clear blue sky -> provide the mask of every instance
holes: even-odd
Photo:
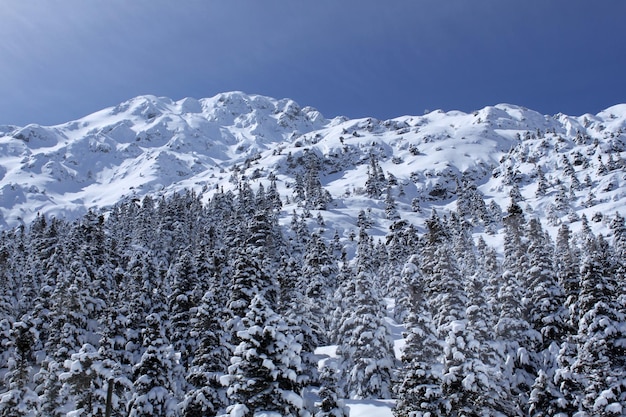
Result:
[[[468,111],[503,102],[519,104],[547,114],[562,112],[575,115],[595,112],[626,100],[626,0],[325,0],[307,1],[281,0],[28,0],[4,0],[0,7],[0,124],[54,124],[72,120],[140,94],[151,94],[179,99],[188,96],[200,98],[234,90],[296,100],[300,104],[314,106],[326,116],[375,117],[382,119],[436,109]]]

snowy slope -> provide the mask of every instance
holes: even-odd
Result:
[[[189,187],[208,194],[219,188],[234,189],[241,178],[268,185],[273,177],[284,199],[286,217],[299,206],[286,200],[292,197],[295,178],[313,154],[319,165],[320,180],[334,199],[322,216],[345,236],[353,227],[356,212],[369,209],[382,235],[390,224],[384,219],[384,196],[372,200],[364,189],[372,154],[392,186],[393,194],[403,218],[418,220],[422,215],[410,207],[417,201],[424,210],[431,206],[454,209],[460,179],[475,184],[488,202],[492,200],[504,209],[508,204],[512,183],[518,184],[526,210],[545,216],[563,185],[570,196],[568,211],[556,213],[557,221],[566,221],[573,211],[591,218],[597,213],[611,213],[621,209],[624,194],[624,132],[626,128],[626,105],[617,105],[594,115],[571,116],[560,114],[549,117],[519,106],[502,104],[468,113],[435,111],[421,116],[406,116],[384,121],[368,118],[353,120],[342,118],[326,119],[312,107],[300,107],[295,101],[231,92],[200,100],[189,98],[177,101],[161,97],[141,96],[71,122],[55,126],[0,126],[0,223],[4,228],[31,221],[38,212],[71,219],[91,208],[105,208],[124,198],[140,197],[148,193],[169,193]],[[537,169],[540,165],[548,185],[545,195],[536,196]],[[572,187],[572,178],[563,175],[564,157],[570,161],[578,181],[587,185]]]

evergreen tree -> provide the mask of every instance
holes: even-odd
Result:
[[[465,319],[465,311],[467,300],[460,271],[451,247],[450,236],[450,231],[434,211],[426,221],[427,231],[423,238],[422,252],[422,271],[427,279],[426,294],[429,300],[434,321],[441,338],[445,338],[448,332],[448,327],[452,322]]]
[[[199,417],[207,415],[215,415],[227,405],[226,393],[220,382],[220,378],[226,374],[231,354],[230,343],[230,338],[224,326],[225,311],[213,291],[209,290],[204,295],[198,307],[197,314],[191,321],[192,325],[190,335],[198,340],[197,350],[186,377],[187,384],[190,388],[186,394],[182,404],[182,416],[187,417]]]
[[[16,321],[12,327],[8,344],[9,356],[8,367],[4,379],[6,391],[0,394],[0,416],[13,417],[22,417],[35,415],[38,410],[40,399],[31,387],[32,361],[33,347],[35,338],[32,332],[32,325],[26,321]]]
[[[166,278],[171,284],[171,292],[168,298],[170,323],[168,327],[169,332],[168,339],[172,344],[175,351],[180,353],[181,357],[181,363],[186,369],[192,359],[192,353],[195,347],[189,331],[191,322],[191,317],[195,312],[200,298],[199,291],[199,280],[195,260],[190,253],[191,249],[187,249],[170,268],[167,274]]]
[[[537,174],[537,189],[535,194],[537,197],[541,197],[546,195],[549,186],[543,170],[541,166],[542,165],[538,165],[536,170]]]
[[[564,302],[563,290],[558,283],[553,267],[553,255],[554,251],[551,239],[543,232],[539,220],[531,219],[528,224],[528,230],[527,234],[529,242],[528,251],[528,269],[525,286],[528,292],[524,299],[526,308],[531,326],[542,335],[541,345],[537,346],[537,351],[542,351],[548,348],[551,343],[559,345],[567,332],[565,323],[566,317],[562,307]]]
[[[614,273],[615,269],[611,262],[612,256],[608,245],[601,235],[594,239],[589,239],[587,243],[587,255],[583,262],[579,303],[581,314],[578,332],[578,353],[576,361],[572,365],[572,371],[579,375],[584,385],[583,392],[579,393],[581,400],[580,405],[583,411],[590,415],[606,416],[621,415],[626,404],[625,395],[626,390],[623,384],[626,373],[622,366],[615,365],[626,363],[626,354],[623,346],[624,334],[623,328],[624,318],[617,304],[617,288]]]
[[[547,417],[560,415],[559,412],[562,411],[558,404],[558,399],[560,399],[560,394],[556,388],[553,381],[548,376],[544,370],[539,370],[539,372],[534,384],[533,384],[529,398],[529,416],[534,417]]]
[[[535,347],[541,340],[540,334],[531,327],[523,300],[524,291],[522,286],[528,266],[527,241],[525,234],[525,219],[521,208],[513,202],[508,210],[508,214],[504,220],[505,226],[503,272],[497,298],[495,310],[500,312],[496,325],[496,340],[503,345],[501,362],[504,381],[508,381],[508,387],[503,387],[517,407],[510,412],[517,414],[526,414],[527,410],[529,393],[536,377],[535,368],[531,355]]]
[[[554,258],[555,272],[557,280],[564,293],[564,306],[568,311],[568,334],[572,334],[577,331],[579,315],[577,311],[577,302],[579,294],[580,274],[579,251],[573,244],[569,227],[564,224],[558,229]]]
[[[149,416],[178,416],[178,402],[180,374],[181,370],[177,357],[168,342],[164,332],[162,320],[159,314],[153,313],[146,318],[147,327],[143,330],[143,345],[145,350],[140,360],[133,368],[134,391],[129,403],[128,417]]]
[[[388,187],[386,191],[385,206],[385,214],[387,219],[390,220],[395,221],[400,219],[400,215],[397,209],[397,205],[395,200],[392,194],[392,188]]]
[[[320,379],[321,386],[318,394],[320,398],[319,403],[316,403],[317,410],[314,415],[314,417],[348,417],[348,413],[343,404],[343,402],[338,396],[338,389],[335,371],[329,367],[324,367]]]
[[[302,270],[302,278],[306,286],[306,294],[307,300],[301,300],[309,303],[311,310],[311,319],[320,324],[320,330],[322,333],[315,335],[319,341],[323,341],[330,325],[328,321],[332,306],[330,302],[336,288],[336,276],[338,272],[335,262],[326,245],[318,234],[313,234],[310,239],[304,258],[304,262]]]
[[[401,381],[396,389],[398,400],[393,412],[396,417],[404,417],[422,415],[439,415],[442,405],[441,375],[439,370],[440,364],[440,356],[444,351],[438,338],[436,329],[432,321],[432,317],[428,302],[424,297],[426,283],[418,266],[418,256],[412,256],[406,264],[402,272],[403,279],[406,283],[406,289],[410,302],[411,311],[404,321],[407,329],[406,342],[402,357]]]
[[[367,265],[370,261],[366,253],[361,250],[357,262],[357,275],[347,294],[349,307],[344,313],[340,328],[338,329],[340,341],[338,351],[341,357],[341,369],[345,383],[344,391],[349,398],[389,398],[391,394],[391,374],[394,363],[394,358],[388,328],[385,321],[386,309],[382,299],[373,285],[372,269]],[[363,236],[360,246],[360,250],[366,246],[362,241],[367,239]]]
[[[387,186],[387,182],[383,172],[379,165],[378,159],[375,154],[371,153],[369,160],[369,164],[367,172],[367,179],[365,185],[365,189],[368,197],[373,198],[379,198],[382,196],[383,192]]]
[[[253,298],[250,308],[243,321],[242,330],[238,332],[239,345],[235,348],[226,380],[228,387],[227,393],[231,404],[226,411],[232,416],[251,416],[260,411],[270,411],[279,413],[284,416],[299,416],[303,407],[303,400],[301,396],[302,387],[300,377],[302,370],[302,363],[300,355],[301,346],[296,342],[294,335],[290,333],[287,324],[272,309],[268,301],[261,292]]]
[[[131,383],[125,378],[121,378],[117,374],[117,364],[103,356],[106,350],[96,350],[91,344],[84,344],[77,353],[72,354],[71,358],[64,364],[66,372],[60,374],[60,380],[64,382],[63,389],[68,391],[72,397],[75,410],[85,416],[102,417],[106,416],[107,398],[109,384],[122,383],[128,387]],[[112,395],[111,401],[116,403],[110,406],[116,409],[115,415],[121,415],[119,397]]]

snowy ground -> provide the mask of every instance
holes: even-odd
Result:
[[[394,404],[394,400],[346,400],[345,404],[349,411],[349,417],[392,417],[393,415],[391,410]]]

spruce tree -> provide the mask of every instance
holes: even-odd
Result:
[[[552,343],[560,344],[567,333],[566,324],[566,316],[563,309],[564,299],[563,290],[557,280],[553,266],[553,256],[554,250],[551,240],[544,232],[538,219],[529,220],[527,234],[529,242],[528,251],[528,270],[525,285],[527,293],[524,299],[530,325],[541,335],[541,344],[535,349],[539,352],[545,351]]]
[[[177,357],[171,348],[164,331],[162,319],[158,313],[152,313],[146,319],[146,327],[143,332],[143,346],[145,350],[139,362],[133,368],[133,381],[134,391],[128,405],[128,417],[169,416],[178,416],[179,386],[181,369]]]
[[[391,394],[391,375],[395,360],[390,340],[389,330],[385,322],[386,312],[386,307],[376,287],[373,272],[372,260],[368,253],[370,249],[368,235],[362,234],[360,239],[356,270],[356,276],[344,295],[348,298],[339,329],[338,328],[339,344],[338,353],[341,357],[341,370],[344,383],[344,391],[349,398],[389,398]]]
[[[0,394],[0,416],[7,417],[22,417],[31,416],[38,412],[40,403],[40,399],[31,387],[33,352],[33,348],[35,336],[32,332],[33,329],[32,324],[27,321],[16,321],[12,326],[10,333],[10,338],[8,342],[9,359],[4,380],[6,391]]]
[[[196,315],[191,319],[192,327],[189,334],[198,341],[194,357],[186,377],[189,388],[181,405],[183,417],[199,417],[207,415],[215,415],[227,405],[226,391],[219,381],[226,374],[231,354],[230,337],[225,328],[224,321],[226,314],[225,308],[220,303],[213,291],[209,290],[204,295],[198,307]]]
[[[283,416],[299,416],[303,410],[302,387],[300,377],[302,366],[300,354],[301,347],[283,319],[274,312],[263,293],[259,293],[252,299],[248,312],[242,322],[242,328],[237,335],[240,342],[234,351],[225,381],[228,387],[227,393],[231,404],[226,411],[232,416],[253,416],[256,412],[265,411],[276,412]]]
[[[317,409],[313,417],[348,417],[348,412],[343,404],[343,402],[338,396],[338,385],[335,370],[329,367],[324,367],[320,377],[320,382],[321,386],[318,393],[320,400],[316,405]]]
[[[615,269],[611,262],[613,258],[608,245],[601,235],[594,239],[589,239],[587,243],[587,255],[583,262],[579,303],[581,314],[577,339],[578,345],[576,361],[572,365],[573,372],[579,375],[584,385],[584,391],[580,393],[582,410],[589,415],[609,416],[621,415],[626,405],[623,382],[626,375],[623,367],[614,365],[626,363],[626,356],[623,345],[624,335],[623,327],[624,319],[617,303],[618,289],[615,279]]]
[[[440,366],[440,357],[443,352],[443,348],[437,336],[437,331],[432,320],[431,311],[428,304],[428,300],[424,298],[426,282],[419,268],[419,260],[418,256],[412,256],[406,264],[402,272],[407,294],[410,300],[408,304],[411,309],[404,322],[407,330],[405,347],[402,356],[403,367],[400,372],[400,382],[396,389],[398,400],[393,412],[396,417],[406,417],[416,415],[439,415],[442,405],[441,374],[439,370]]]
[[[182,252],[176,261],[170,268],[165,278],[171,283],[171,293],[169,294],[168,305],[170,321],[168,339],[172,344],[175,351],[180,353],[181,357],[181,363],[186,369],[193,358],[193,352],[195,348],[195,344],[190,335],[191,317],[195,312],[201,295],[199,293],[199,282],[196,263],[192,256],[190,248]]]

